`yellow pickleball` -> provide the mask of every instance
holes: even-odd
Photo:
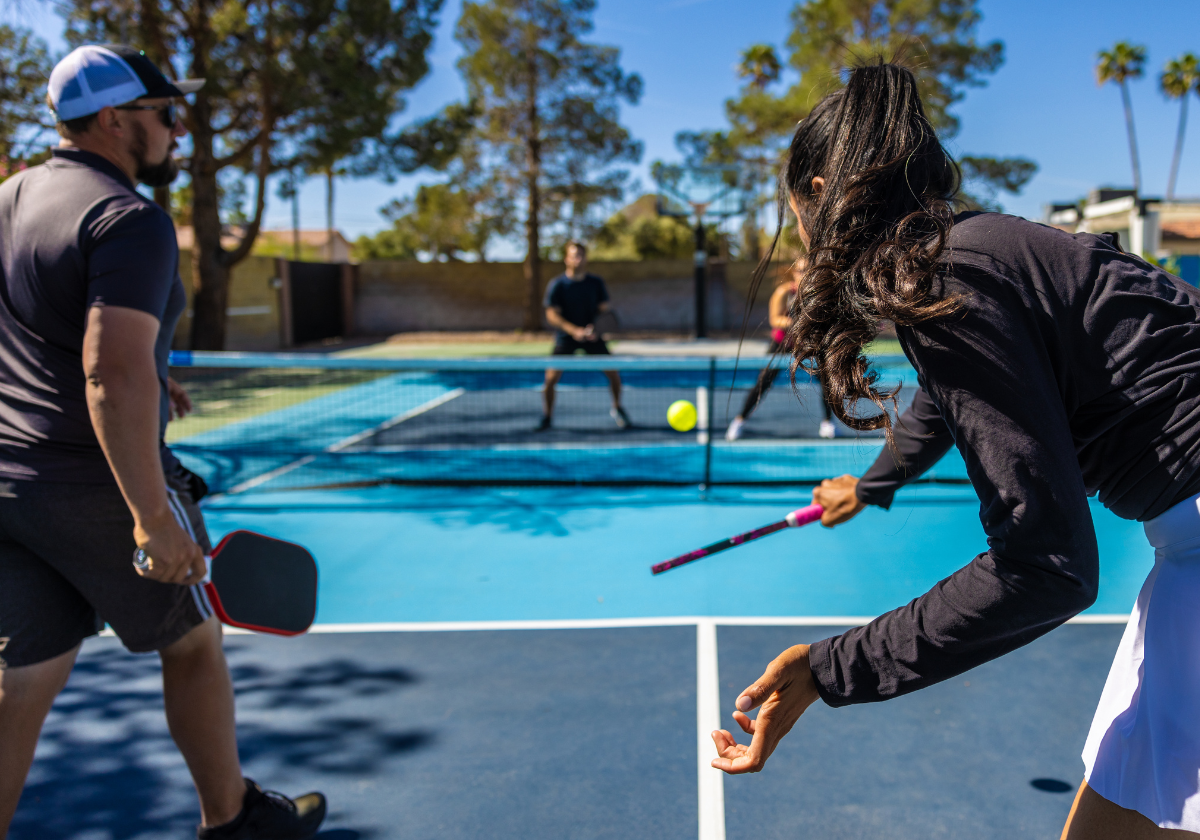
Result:
[[[676,431],[685,432],[692,430],[697,424],[697,411],[694,404],[686,400],[678,400],[670,405],[667,412],[667,419],[670,426]]]

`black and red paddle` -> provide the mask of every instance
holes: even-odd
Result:
[[[317,567],[313,556],[302,546],[244,530],[237,530],[225,536],[205,560],[209,568],[203,584],[216,616],[224,624],[263,633],[290,636],[298,635],[308,630],[315,618],[317,597]],[[134,562],[140,569],[148,562],[143,548],[135,551]]]
[[[789,513],[784,519],[729,538],[660,563],[651,567],[652,573],[656,575],[677,567],[790,527],[799,527],[819,520],[824,510],[819,504],[813,504]]]
[[[225,624],[258,632],[289,636],[298,635],[307,631],[315,619],[317,600],[317,565],[312,555],[302,546],[244,530],[236,530],[225,536],[212,552],[208,578],[205,588],[217,616]]]

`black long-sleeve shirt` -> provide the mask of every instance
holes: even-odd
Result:
[[[954,439],[937,406],[923,388],[918,388],[911,403],[900,417],[893,430],[894,450],[885,447],[871,467],[860,477],[855,493],[861,502],[889,509],[897,490],[924,474],[954,446]]]
[[[1032,641],[1094,603],[1099,578],[1097,546],[1086,496],[1091,494],[1120,517],[1145,521],[1200,491],[1200,291],[1118,248],[1110,236],[1074,235],[1001,214],[966,214],[955,220],[946,261],[945,292],[961,299],[961,312],[947,319],[897,329],[904,352],[917,371],[922,390],[904,417],[914,435],[901,434],[901,466],[885,451],[865,479],[860,499],[887,506],[896,487],[928,468],[954,442],[980,500],[980,516],[990,549],[913,602],[864,626],[811,646],[811,667],[824,701],[835,706],[889,699],[944,680]]]

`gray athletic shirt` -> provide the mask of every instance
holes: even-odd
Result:
[[[924,471],[953,444],[960,450],[977,495],[989,550],[909,604],[864,626],[811,646],[811,667],[824,701],[835,706],[883,700],[947,679],[1032,641],[1094,603],[1099,580],[1098,551],[1086,496],[1091,495],[1122,518],[1147,521],[1200,491],[1200,291],[1135,256],[1120,252],[1111,236],[1068,233],[1001,214],[963,214],[951,230],[945,291],[962,299],[961,313],[945,320],[897,329],[898,336],[924,390],[904,417],[913,434],[901,433],[902,464],[897,468],[886,450],[861,482],[860,499],[887,506],[896,487]]]
[[[172,220],[160,207],[137,192],[125,173],[101,156],[74,149],[54,149],[52,160],[8,178],[0,189],[0,477],[94,484],[115,482],[96,438],[86,406],[82,348],[88,310],[93,306],[121,306],[148,312],[161,322],[154,353],[160,382],[160,443],[169,415],[166,383],[170,341],[187,300],[178,272],[179,255]],[[177,463],[163,443],[160,448],[166,470]]]

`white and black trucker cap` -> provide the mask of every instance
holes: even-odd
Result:
[[[203,86],[204,79],[168,81],[142,51],[119,45],[84,45],[73,50],[54,67],[49,80],[49,96],[52,108],[61,122],[94,114],[106,107],[125,104],[139,98],[179,97],[194,92]]]

